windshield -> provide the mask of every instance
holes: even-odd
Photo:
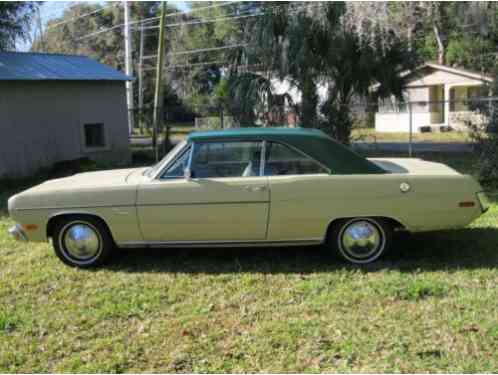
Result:
[[[183,141],[178,144],[162,159],[157,163],[146,170],[144,173],[145,176],[150,177],[154,176],[162,167],[168,163],[184,148],[187,143],[187,141]]]

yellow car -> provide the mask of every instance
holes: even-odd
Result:
[[[18,239],[36,241],[51,240],[57,256],[70,266],[91,267],[104,263],[117,248],[220,246],[282,246],[323,244],[349,262],[360,264],[373,262],[387,252],[393,241],[392,232],[398,229],[416,232],[465,227],[487,209],[487,199],[480,185],[470,176],[462,175],[445,165],[416,159],[391,158],[366,159],[328,137],[322,131],[298,128],[244,128],[229,130],[193,133],[153,167],[84,173],[61,179],[50,180],[10,198],[8,204],[10,214],[17,223],[9,232]]]

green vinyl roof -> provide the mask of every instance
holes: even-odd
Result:
[[[323,132],[317,129],[281,127],[253,127],[251,128],[234,128],[223,130],[194,132],[189,134],[188,141],[198,142],[220,140],[262,140],[273,141],[287,144],[300,150],[329,168],[333,174],[372,174],[387,173],[383,169],[331,138]]]

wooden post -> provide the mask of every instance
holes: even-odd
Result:
[[[159,30],[159,36],[157,57],[156,70],[156,82],[155,86],[154,109],[154,116],[153,121],[154,125],[153,132],[153,146],[155,150],[155,158],[157,162],[159,160],[158,149],[158,137],[159,123],[162,119],[162,114],[163,86],[162,79],[163,65],[165,41],[164,38],[164,30],[166,2],[162,1],[161,4],[161,12]]]

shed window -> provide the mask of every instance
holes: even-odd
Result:
[[[105,138],[104,125],[103,123],[94,123],[90,124],[84,124],[84,129],[85,147],[90,148],[102,148],[106,146]]]

